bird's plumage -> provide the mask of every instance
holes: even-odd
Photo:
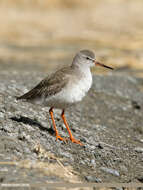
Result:
[[[87,57],[94,59],[94,53],[88,50],[83,50],[76,54],[75,59],[72,65],[68,67],[65,67],[59,70],[42,80],[41,82],[28,92],[23,95],[19,97],[16,98],[19,99],[25,99],[29,101],[33,101],[42,98],[47,98],[51,96],[55,96],[57,94],[70,83],[70,79],[72,78],[73,83],[75,83],[74,87],[76,87],[76,84],[79,84],[81,79],[81,86],[83,85],[82,80],[84,80],[87,76],[87,80],[89,77],[89,80],[90,84],[88,85],[87,83],[87,91],[90,88],[92,80],[91,81],[91,76],[89,68],[89,65],[81,66],[76,67],[76,65],[80,65],[82,63],[82,59],[83,60],[87,61],[86,58]],[[85,94],[86,89],[85,91],[84,89],[83,92]],[[70,84],[71,86],[73,85],[71,84]],[[79,88],[80,90],[80,85]],[[77,95],[78,97],[78,92]],[[73,66],[74,64],[74,68]]]
[[[92,77],[90,71],[85,70],[85,73],[81,72],[80,72],[78,68],[77,69],[73,68],[71,66],[69,67],[65,67],[50,75],[44,79],[36,86],[28,92],[21,96],[16,99],[24,99],[33,103],[42,104],[45,106],[53,107],[58,108],[64,108],[68,106],[81,100],[90,87],[92,82]]]
[[[65,67],[50,75],[41,81],[41,82],[28,92],[23,95],[19,97],[16,98],[19,99],[25,99],[29,100],[34,99],[38,97],[38,98],[44,94],[46,97],[54,95],[60,91],[61,91],[68,82],[69,78],[68,76],[71,74],[71,69],[70,71],[69,67]]]
[[[82,50],[79,52],[83,55],[92,59],[95,59],[95,55],[92,51],[88,50]]]
[[[76,140],[71,133],[64,114],[65,109],[69,106],[82,100],[82,99],[86,94],[90,88],[92,84],[92,77],[90,69],[90,67],[95,65],[95,64],[106,67],[112,69],[99,62],[95,61],[95,56],[93,52],[88,50],[82,50],[76,54],[71,65],[72,66],[62,68],[57,71],[44,79],[36,86],[31,90],[25,94],[17,98],[18,99],[26,99],[27,101],[45,106],[50,107],[49,113],[50,113],[54,128],[56,135],[56,139],[65,140],[59,135],[54,119],[53,112],[53,108],[55,108],[62,109],[62,113],[61,116],[68,131],[70,138],[71,141],[78,144],[83,145],[80,141]]]
[[[92,77],[90,69],[91,66],[95,65],[95,56],[93,52],[88,50],[82,50],[76,54],[71,65],[72,66],[64,67],[62,68],[57,71],[44,79],[36,86],[31,90],[25,94],[17,98],[18,99],[25,99],[30,102],[40,104],[45,106],[57,108],[64,109],[70,105],[71,105],[82,100],[82,99],[86,94],[90,88],[92,84]]]

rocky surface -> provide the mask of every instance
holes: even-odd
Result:
[[[40,183],[44,184],[47,182],[89,182],[93,183],[112,182],[143,182],[143,79],[138,77],[143,77],[143,55],[142,51],[143,43],[143,24],[142,20],[143,14],[143,1],[125,1],[121,0],[115,1],[109,1],[105,0],[99,1],[76,0],[72,1],[46,0],[34,1],[0,0],[0,21],[1,25],[0,36],[0,184],[15,183],[25,184],[24,189],[30,182],[34,189],[48,189],[43,184],[40,188]],[[110,66],[116,67],[116,71],[107,75],[95,75],[93,78],[93,85],[91,90],[82,102],[68,109],[66,113],[69,124],[73,134],[76,138],[81,140],[85,146],[83,147],[70,143],[65,144],[56,140],[47,108],[34,105],[21,101],[16,101],[14,97],[22,94],[31,88],[47,75],[46,72],[50,72],[56,68],[66,64],[70,64],[75,53],[84,48],[93,50],[96,54],[96,59]],[[67,137],[69,136],[60,118],[60,111],[55,110],[55,117],[57,126],[61,135]],[[107,72],[103,69],[95,68],[94,72]],[[17,189],[14,187],[7,187],[7,189]]]
[[[0,72],[0,161],[0,183],[26,183],[61,182],[95,182],[99,183],[104,182],[142,182],[143,174],[143,94],[142,89],[143,83],[143,79],[116,72],[105,75],[94,75],[92,88],[82,102],[68,109],[66,113],[69,124],[73,134],[76,138],[81,140],[84,145],[83,147],[69,142],[66,144],[56,140],[47,108],[35,105],[22,101],[16,101],[15,96],[21,95],[40,81],[47,75],[37,71],[33,72],[12,71],[10,72],[4,70]],[[61,120],[59,110],[55,110],[55,118],[57,126],[61,135],[67,138],[68,134]]]

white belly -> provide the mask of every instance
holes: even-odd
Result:
[[[86,94],[90,88],[92,84],[92,77],[90,72],[87,72],[82,78],[80,81],[79,79],[77,83],[75,83],[69,82],[65,88],[64,88],[58,93],[53,96],[47,97],[43,103],[46,106],[50,107],[59,108],[63,109],[69,106],[82,100],[82,99]]]

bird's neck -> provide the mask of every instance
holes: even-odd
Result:
[[[71,67],[78,72],[79,72],[79,75],[81,73],[86,75],[87,73],[91,73],[90,68],[88,65],[76,64],[72,64]]]

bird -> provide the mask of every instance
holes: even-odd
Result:
[[[23,95],[19,97],[17,97],[17,100],[24,99],[29,102],[32,103],[41,105],[45,107],[49,107],[49,114],[50,114],[53,126],[55,132],[56,140],[60,140],[66,142],[68,138],[65,138],[61,137],[58,130],[56,126],[56,123],[54,117],[54,109],[60,109],[61,111],[61,117],[66,128],[69,134],[69,139],[72,142],[77,144],[83,146],[84,144],[75,138],[72,134],[67,121],[65,114],[65,109],[81,101],[83,98],[87,93],[91,87],[92,83],[92,76],[90,68],[93,66],[100,66],[113,70],[113,68],[109,66],[103,64],[103,63],[96,61],[95,55],[93,51],[84,49],[78,52],[73,59],[72,64],[68,66],[63,67],[49,75],[45,78],[32,89]]]

